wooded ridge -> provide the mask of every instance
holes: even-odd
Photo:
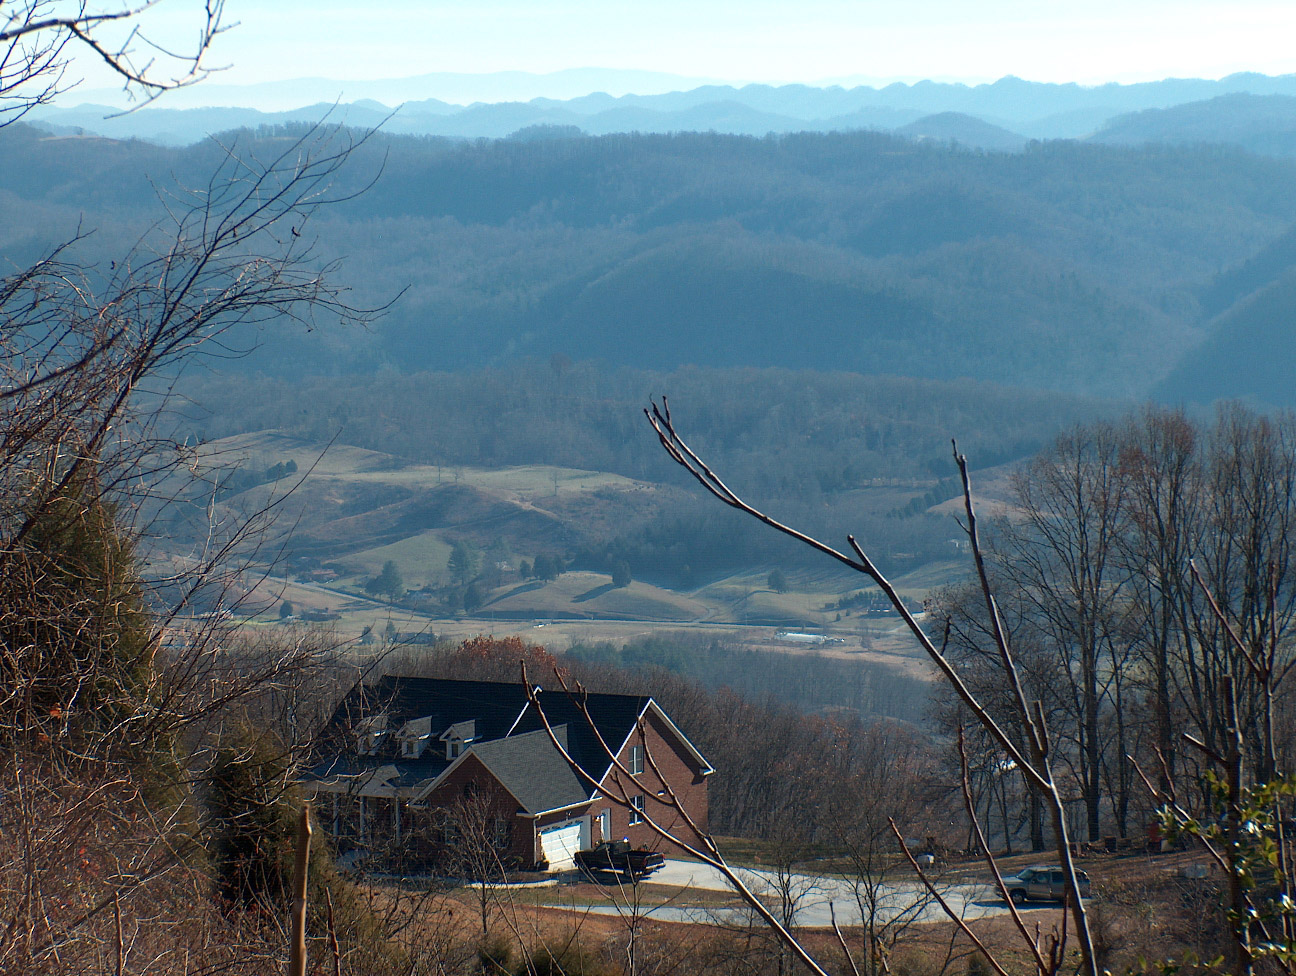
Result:
[[[1218,147],[1128,148],[1053,142],[1012,154],[981,154],[867,131],[758,139],[708,134],[463,142],[375,136],[336,178],[334,193],[343,198],[378,178],[367,194],[341,202],[317,223],[320,256],[346,258],[343,276],[360,302],[378,306],[401,295],[386,318],[371,331],[340,331],[321,321],[310,338],[288,330],[268,334],[256,368],[284,373],[465,368],[555,355],[667,369],[683,364],[843,369],[944,379],[970,376],[1017,385],[1102,395],[1143,396],[1167,376],[1164,396],[1197,396],[1193,385],[1174,381],[1173,371],[1255,288],[1220,310],[1201,304],[1218,275],[1254,257],[1296,222],[1296,163]],[[0,146],[0,209],[6,229],[0,248],[11,261],[29,261],[51,237],[96,227],[79,252],[101,263],[154,222],[169,186],[195,184],[220,150],[209,143],[180,150],[92,139],[59,139],[11,126]],[[253,155],[273,153],[291,133],[283,128],[223,137]],[[1284,396],[1281,389],[1254,390],[1242,376],[1210,394]]]

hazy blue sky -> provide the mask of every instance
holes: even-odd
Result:
[[[226,19],[240,24],[219,40],[214,62],[233,65],[220,81],[236,84],[309,76],[361,79],[398,77],[434,72],[552,71],[576,67],[634,68],[739,81],[812,82],[834,79],[916,80],[920,77],[984,82],[1009,74],[1042,81],[1139,81],[1174,76],[1219,77],[1242,69],[1277,74],[1296,71],[1296,3],[1249,0],[1092,0],[1062,3],[1038,0],[654,0],[647,2],[551,0],[390,0],[374,3],[334,0],[227,0]],[[163,16],[172,23],[185,25],[196,0],[165,0]]]

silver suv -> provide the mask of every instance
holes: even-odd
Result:
[[[1004,878],[1004,882],[1010,898],[1014,904],[1021,905],[1030,900],[1045,900],[1062,901],[1066,891],[1065,876],[1061,866],[1036,866],[1023,869],[1016,876]],[[1090,880],[1085,872],[1077,870],[1076,875],[1079,888],[1082,898],[1090,898]]]

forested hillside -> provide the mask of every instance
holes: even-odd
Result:
[[[714,135],[567,137],[468,143],[376,135],[354,155],[329,194],[343,199],[315,223],[321,258],[346,258],[342,273],[362,305],[397,301],[371,331],[338,331],[322,321],[311,335],[285,328],[267,336],[255,368],[280,373],[469,368],[553,356],[668,369],[684,364],[832,369],[944,379],[969,376],[1008,384],[1111,396],[1144,396],[1205,335],[1199,295],[1218,275],[1254,256],[1296,221],[1296,163],[1217,148],[1131,149],[1069,143],[1036,144],[1017,154],[978,153],[859,131],[759,139]],[[0,147],[1,252],[12,261],[28,260],[52,237],[93,228],[80,253],[105,256],[161,219],[178,186],[198,186],[223,151],[211,143],[181,150],[95,139],[46,138],[34,130],[10,129]],[[226,137],[241,153],[263,157],[290,148],[293,129]]]
[[[609,370],[561,360],[478,372],[393,374],[309,379],[233,375],[196,377],[184,386],[190,400],[183,411],[188,433],[204,441],[277,426],[287,435],[323,442],[333,437],[424,463],[494,466],[541,464],[579,466],[660,481],[676,475],[641,414],[651,397],[669,394],[674,408],[690,417],[702,447],[721,456],[728,471],[766,496],[779,493],[808,497],[882,480],[934,479],[951,475],[949,438],[954,435],[979,468],[1025,457],[1046,444],[1058,428],[1117,409],[1101,400],[1038,393],[972,381],[945,382],[780,370],[682,368],[669,373],[625,368]]]

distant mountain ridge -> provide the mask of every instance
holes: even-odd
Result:
[[[1092,141],[1120,145],[1163,144],[1185,145],[1211,143],[1236,145],[1261,155],[1296,155],[1296,96],[1285,94],[1232,93],[1207,100],[1123,115],[1111,120],[1091,137]]]
[[[368,92],[380,83],[337,82],[321,79],[277,83],[279,91],[298,94],[301,106],[272,111],[233,107],[153,108],[107,118],[115,109],[91,104],[68,108],[43,108],[29,118],[60,133],[77,130],[118,138],[140,138],[180,146],[225,129],[319,119],[326,114],[349,125],[369,127],[381,124],[390,133],[458,138],[499,138],[535,125],[576,125],[589,136],[626,132],[713,131],[740,135],[860,129],[898,130],[927,117],[957,113],[1007,133],[965,127],[954,139],[975,148],[999,149],[1031,139],[1084,138],[1104,131],[1106,141],[1124,141],[1123,129],[1109,127],[1121,117],[1235,96],[1296,99],[1296,75],[1268,76],[1243,72],[1220,80],[1177,79],[1126,85],[1087,86],[1032,82],[1009,76],[989,84],[969,85],[926,81],[854,88],[754,84],[742,86],[706,84],[651,94],[613,94],[595,91],[568,98],[540,97],[525,101],[483,98],[462,106],[440,97],[421,97],[441,75],[388,83],[388,90],[405,95],[395,106],[368,96],[336,104],[341,91]],[[575,73],[565,85],[598,79],[598,73]],[[1171,132],[1153,141],[1188,141]],[[500,73],[499,87],[505,91],[508,73]],[[671,76],[644,75],[660,84]],[[241,97],[239,89],[228,89],[230,99]],[[635,76],[631,72],[622,82],[629,86]],[[1171,127],[1179,116],[1166,116]]]

